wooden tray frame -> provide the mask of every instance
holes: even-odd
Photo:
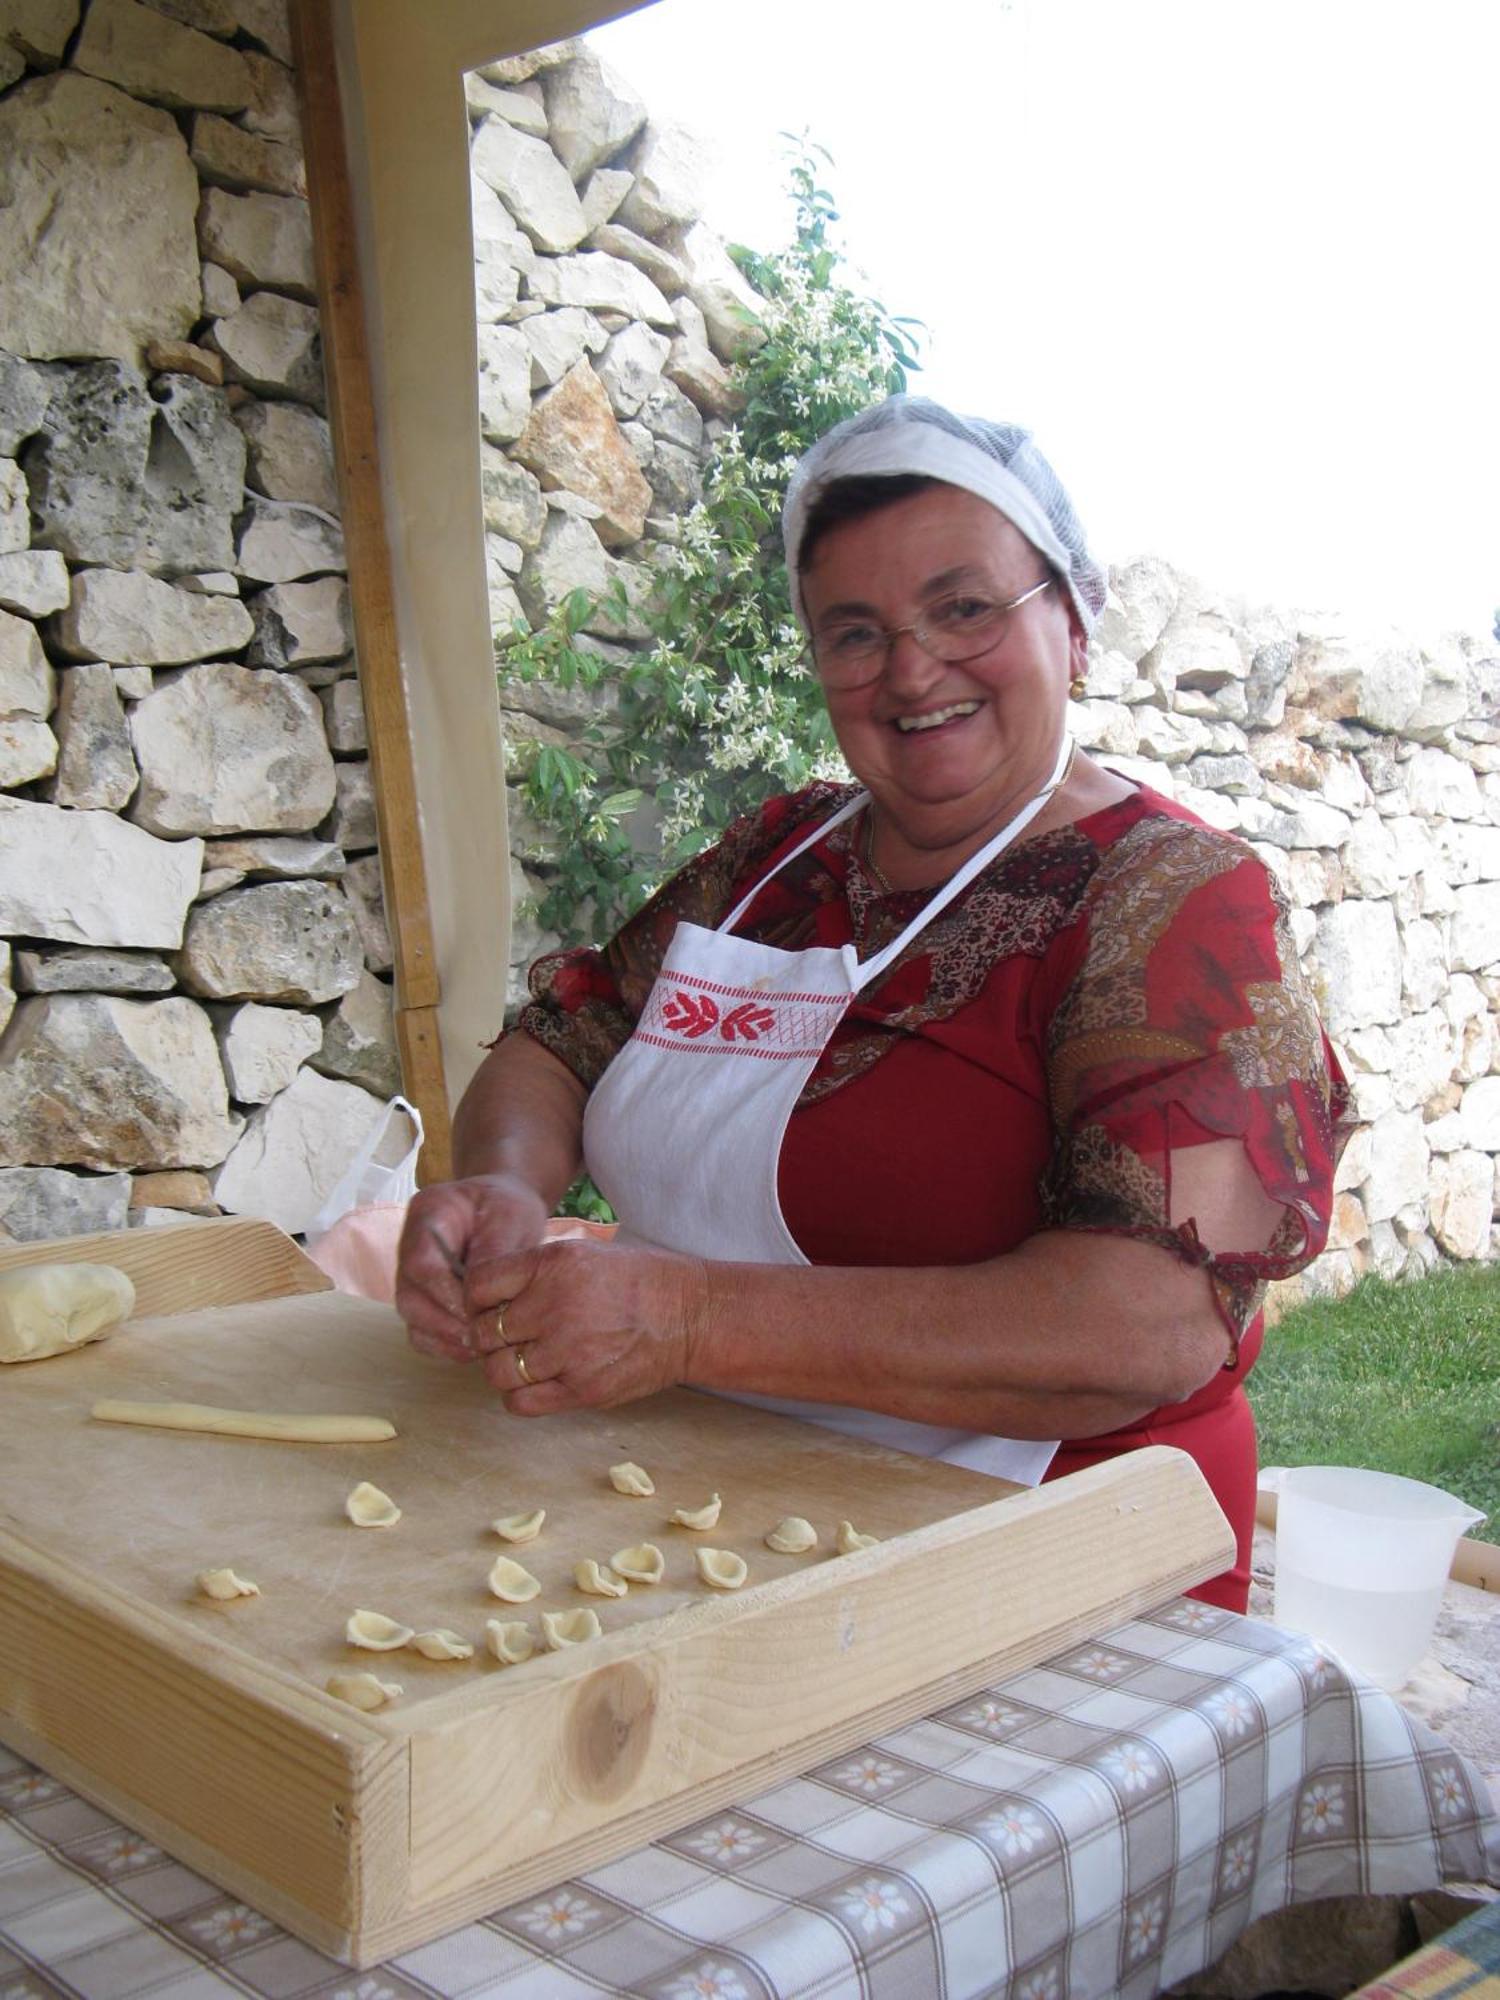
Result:
[[[157,1610],[26,1536],[0,1528],[0,1739],[318,1948],[362,1969],[690,1822],[1075,1643],[1218,1572],[1233,1558],[1234,1538],[1195,1464],[1176,1450],[1153,1448],[971,1510],[863,1551],[532,1663],[512,1685],[504,1675],[368,1717],[219,1637]],[[221,1224],[75,1240],[67,1250],[130,1267],[154,1313],[254,1297],[323,1289],[321,1275],[268,1224]],[[56,1244],[0,1254],[0,1269],[60,1255]]]

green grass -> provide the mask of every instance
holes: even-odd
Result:
[[[1261,1463],[1268,1465],[1344,1464],[1392,1472],[1436,1484],[1488,1513],[1488,1521],[1473,1532],[1481,1539],[1500,1542],[1500,1268],[1464,1266],[1401,1285],[1367,1278],[1343,1300],[1310,1302],[1290,1312],[1267,1333],[1265,1348],[1247,1384],[1259,1431]]]

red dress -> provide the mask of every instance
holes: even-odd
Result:
[[[1254,1425],[1241,1384],[1259,1350],[1264,1284],[1303,1267],[1325,1244],[1345,1086],[1301,975],[1278,888],[1251,849],[1144,790],[1075,824],[1023,840],[997,858],[849,1009],[791,1115],[779,1164],[778,1191],[787,1227],[814,1265],[955,1265],[989,1260],[1043,1229],[1103,1230],[1151,1241],[1206,1269],[1238,1357],[1192,1397],[1108,1435],[1063,1443],[1049,1478],[1149,1442],[1172,1442],[1197,1458],[1238,1535],[1238,1564],[1198,1594],[1237,1610],[1246,1606],[1255,1481]],[[848,788],[823,785],[771,802],[682,870],[600,951],[571,951],[538,961],[520,1024],[591,1086],[632,1030],[678,920],[715,925],[758,878],[849,796]],[[855,821],[834,830],[767,884],[737,928],[785,950],[853,942],[862,960],[904,929],[930,892],[883,893],[858,857]],[[1234,1136],[1283,1217],[1270,1244],[1212,1254],[1191,1225],[1168,1222],[1172,1157],[1176,1148]]]

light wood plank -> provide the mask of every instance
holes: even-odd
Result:
[[[440,1004],[441,983],[431,917],[409,714],[402,670],[367,336],[365,300],[350,185],[330,0],[297,0],[292,14],[325,364],[361,689],[365,710],[385,899],[395,965],[397,1032],[403,1066],[403,1088],[422,1114],[426,1137],[419,1168],[424,1181],[444,1178],[451,1170],[450,1117],[440,1044],[427,1023],[406,1024],[408,1013],[428,1014]]]
[[[254,1218],[213,1218],[176,1228],[168,1226],[104,1232],[0,1248],[0,1272],[55,1262],[97,1262],[112,1265],[128,1274],[136,1288],[136,1318],[163,1316],[228,1305],[332,1290],[331,1281],[288,1236],[271,1224]]]

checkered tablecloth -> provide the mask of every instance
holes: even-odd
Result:
[[[20,1760],[0,1750],[0,1999],[249,1996],[259,2000],[480,2000],[563,2000],[618,1993],[650,2000],[954,2000],[984,1994],[1026,2000],[1149,1995],[1213,1962],[1252,1919],[1295,1900],[1500,1880],[1500,1830],[1481,1776],[1386,1696],[1356,1682],[1312,1641],[1182,1599],[744,1803],[363,1974],[343,1970]]]

